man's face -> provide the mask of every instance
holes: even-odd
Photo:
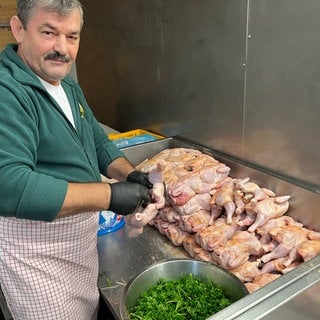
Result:
[[[48,12],[41,9],[36,9],[33,14],[25,29],[20,28],[19,39],[16,39],[19,45],[18,54],[29,67],[40,77],[46,81],[54,85],[58,85],[60,80],[64,78],[70,71],[72,64],[75,60],[78,52],[80,39],[81,21],[80,11],[76,9],[70,12],[70,14],[62,16],[52,12]]]

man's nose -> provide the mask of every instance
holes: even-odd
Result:
[[[54,47],[53,49],[61,55],[66,55],[68,52],[68,45],[67,40],[65,35],[58,35],[55,40]]]

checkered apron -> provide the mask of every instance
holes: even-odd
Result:
[[[84,213],[59,219],[52,222],[44,222],[4,217],[0,217],[0,279],[1,287],[14,320],[87,320],[96,319],[99,297],[99,293],[97,285],[98,269],[97,241],[98,213]]]

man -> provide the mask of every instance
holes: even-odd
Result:
[[[74,80],[67,76],[77,55],[83,19],[82,5],[76,0],[17,0],[17,14],[11,18],[11,29],[18,45],[7,45],[0,58],[0,203],[0,284],[13,318],[24,320],[51,319],[58,320],[95,319],[98,305],[99,294],[97,286],[98,262],[96,243],[99,210],[109,209],[120,214],[130,214],[139,206],[151,202],[149,190],[151,186],[146,175],[137,171],[105,135],[91,111],[80,88]],[[121,181],[111,185],[101,182],[101,174]]]

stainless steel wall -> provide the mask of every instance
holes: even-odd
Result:
[[[318,32],[320,25],[320,2],[316,0],[157,0],[101,0],[91,1],[85,0],[85,22],[80,53],[77,63],[78,79],[83,88],[92,107],[100,121],[122,131],[138,128],[150,129],[168,136],[179,135],[241,159],[275,171],[307,184],[314,190],[320,193],[320,146],[318,142],[320,113],[320,39]]]
[[[263,1],[250,1],[249,30],[251,37],[248,41],[247,86],[246,102],[244,106],[245,119],[244,124],[243,156],[259,163],[319,185],[320,181],[320,145],[318,138],[320,131],[319,123],[320,117],[320,37],[316,35],[320,29],[320,2],[316,0],[281,0],[265,0]]]

